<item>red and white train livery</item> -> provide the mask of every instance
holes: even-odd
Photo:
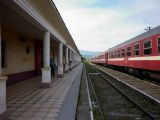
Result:
[[[151,72],[160,72],[160,26],[157,27],[146,32],[137,36],[122,43],[112,48],[111,48],[102,54],[96,57],[92,58],[91,57],[91,62],[99,64],[102,64],[110,67],[120,67],[120,68],[128,70],[129,72],[138,74],[139,73]],[[105,60],[101,61],[102,55]]]

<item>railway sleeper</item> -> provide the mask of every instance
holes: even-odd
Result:
[[[134,68],[122,66],[108,65],[105,67],[112,69],[121,71],[127,73],[127,72],[132,75],[138,78],[143,79],[151,79],[156,80],[154,81],[160,80],[160,72],[151,71],[143,70],[145,69]]]
[[[140,119],[140,118],[143,118],[142,116],[141,117],[133,109],[132,107],[134,107],[132,105],[131,106],[130,105],[128,106],[126,102],[122,102],[122,101],[117,101],[117,99],[119,100],[119,98],[120,96],[119,95],[117,97],[115,95],[114,98],[111,99],[109,100],[107,96],[113,96],[110,94],[111,91],[109,92],[109,94],[106,94],[107,91],[105,93],[104,90],[101,91],[101,89],[103,89],[103,86],[104,84],[103,83],[101,84],[102,86],[97,87],[97,90],[96,91],[99,91],[101,94],[97,94],[99,97],[102,97],[103,96],[103,98],[105,98],[107,102],[108,101],[108,103],[112,103],[112,104],[108,104],[105,106],[105,109],[109,110],[108,112],[108,115],[106,115],[106,116],[108,119]],[[94,79],[97,79],[98,80],[99,79],[100,80],[100,78],[98,76],[92,75],[90,76],[92,80],[93,79],[92,81],[96,86],[98,83],[96,82],[96,80],[94,80]],[[127,111],[131,110],[132,112],[130,112],[128,113]],[[124,106],[126,106],[127,105],[127,107],[125,109]],[[120,83],[118,83],[119,85],[118,86],[120,85]],[[100,105],[103,106],[104,109],[104,106],[103,105]],[[98,88],[101,88],[101,89],[98,89]],[[135,112],[135,114],[132,113]],[[126,89],[124,89],[126,91]],[[115,91],[114,89],[113,91]],[[128,94],[130,94],[129,92]],[[109,109],[111,109],[111,111]],[[159,118],[159,116],[157,116]],[[95,74],[95,71],[94,71]],[[102,101],[100,102],[101,103]],[[105,86],[106,87],[106,85]],[[138,95],[138,96],[140,96]],[[114,99],[116,99],[114,100]],[[119,110],[117,111],[117,110]],[[125,114],[125,113],[127,113]],[[129,114],[129,113],[131,113]],[[96,88],[95,88],[96,89]],[[99,90],[100,90],[100,91]],[[101,91],[101,92],[100,91]],[[102,92],[103,91],[103,92]],[[103,92],[104,92],[104,93]],[[113,94],[113,93],[112,94]],[[115,97],[116,97],[116,98]],[[118,97],[118,98],[117,98]],[[115,101],[115,102],[114,102]],[[125,103],[125,104],[124,103]],[[133,110],[133,111],[132,110]],[[110,112],[109,111],[110,111]],[[127,116],[128,116],[128,117]]]

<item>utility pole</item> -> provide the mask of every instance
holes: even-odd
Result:
[[[150,31],[151,29],[151,27],[148,27],[143,30],[147,31]]]

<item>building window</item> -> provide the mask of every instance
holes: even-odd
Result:
[[[126,50],[127,52],[127,56],[131,56],[131,47],[130,46],[126,48],[128,49]]]
[[[148,55],[152,53],[151,40],[147,41],[145,41],[144,44],[144,55]]]
[[[125,51],[126,50],[122,49],[121,57],[124,57],[125,55]]]
[[[135,56],[139,55],[139,43],[138,43],[134,45],[134,55],[137,55]]]
[[[158,53],[160,53],[160,36],[158,39],[158,44],[157,42],[158,46]]]
[[[6,56],[7,50],[6,52],[7,48],[6,41],[2,40],[1,43],[1,67],[4,68],[8,65],[6,65],[7,61],[6,63],[7,59],[6,61],[7,57],[7,54]]]
[[[120,57],[120,50],[119,48],[117,57]]]

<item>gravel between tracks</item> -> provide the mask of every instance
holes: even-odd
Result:
[[[152,113],[153,114],[154,114],[155,117],[159,119],[159,113],[160,111],[157,109],[159,109],[159,105],[158,107],[155,103],[151,103],[153,102],[147,99],[142,95],[136,92],[130,88],[126,86],[126,88],[122,87],[124,89],[124,93],[125,92],[129,95],[130,93],[131,92],[127,93],[128,89],[129,91],[133,91],[133,93],[129,96],[131,97],[134,99],[136,98],[139,103],[143,105],[140,105],[146,108],[147,109],[151,109],[148,111]],[[134,78],[127,75],[126,76],[122,76],[125,74],[121,74],[121,73],[117,71],[119,74],[118,78],[119,76],[122,77],[119,79],[125,79],[131,82]],[[115,74],[116,74],[116,78],[117,77],[117,73],[115,73],[115,71],[109,69],[112,75]],[[138,96],[134,98],[133,95],[134,97],[137,93]],[[114,84],[118,84],[120,83],[116,83]],[[104,68],[105,70],[107,69],[105,68]],[[142,82],[144,81],[139,81]],[[137,79],[136,77],[135,79]],[[129,80],[128,79],[129,77]]]
[[[98,66],[100,65],[90,64],[92,65],[99,68],[104,71],[112,75],[113,76],[114,76],[125,83],[130,85],[131,86],[132,86],[138,90],[142,92],[141,93],[145,94],[147,97],[153,101],[154,101],[159,104],[160,104],[160,86],[149,82],[147,81],[142,80],[129,75],[122,72],[106,68],[107,67]]]

